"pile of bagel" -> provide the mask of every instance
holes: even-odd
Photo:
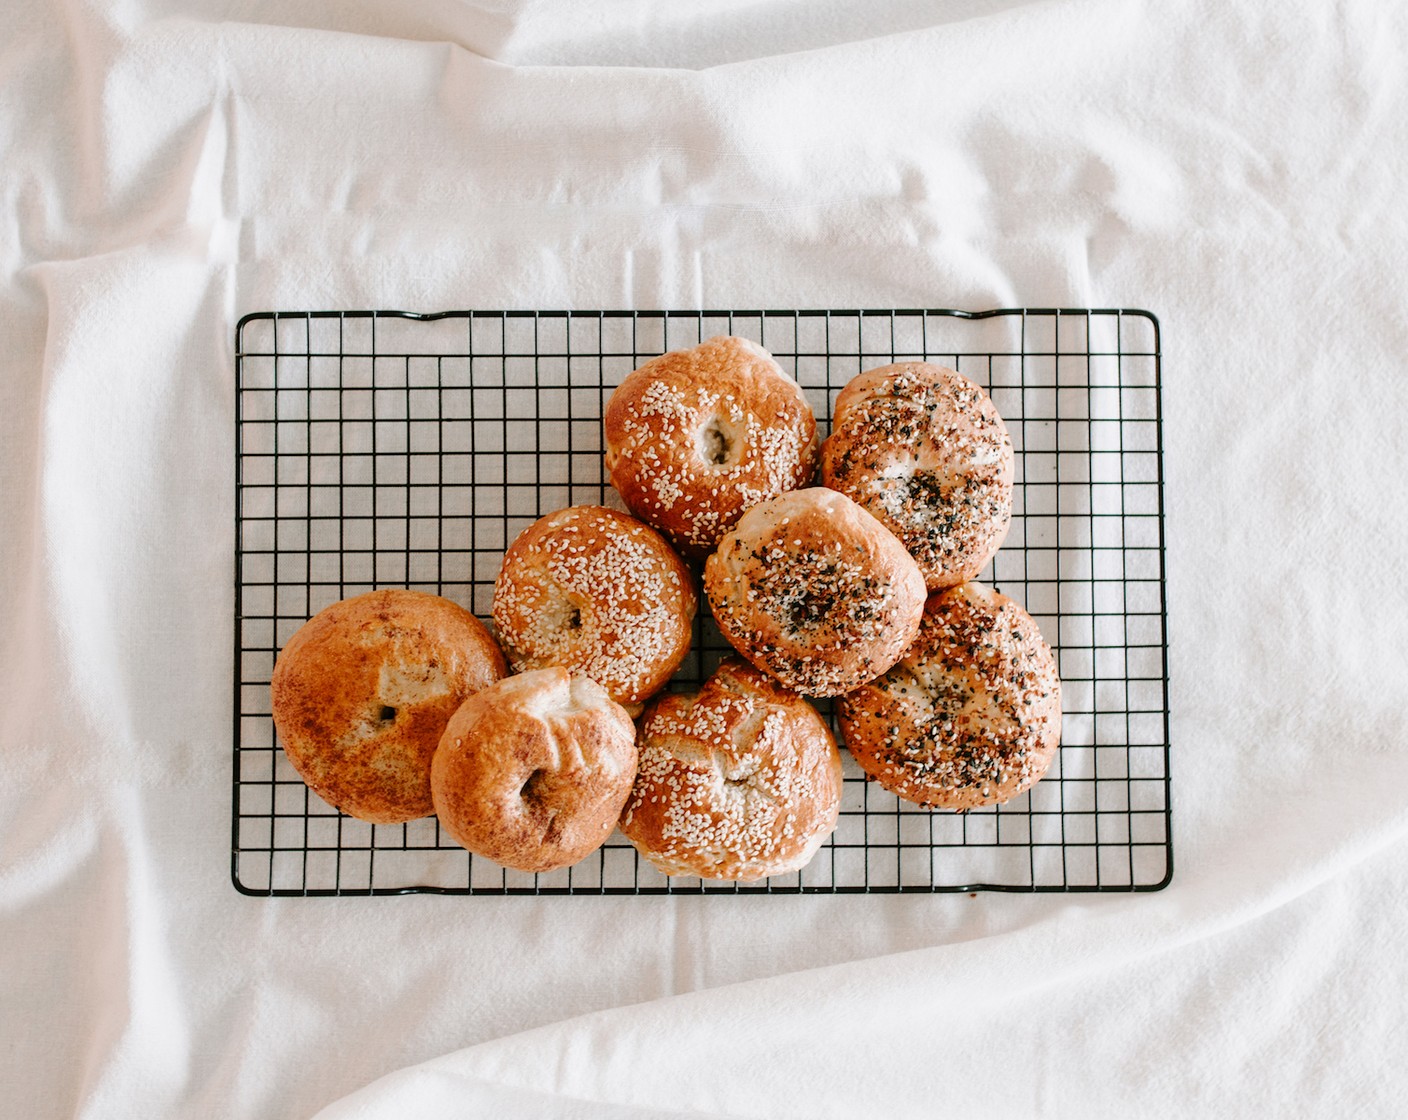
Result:
[[[577,505],[542,516],[507,548],[494,590],[492,631],[458,604],[423,592],[386,588],[338,602],[312,617],[280,650],[271,682],[273,722],[288,759],[313,791],[344,813],[379,824],[436,814],[447,835],[474,853],[520,871],[545,872],[585,859],[618,827],[646,860],[667,874],[749,881],[802,868],[836,827],[842,791],[841,755],[830,727],[806,697],[833,697],[845,745],[865,773],[905,800],[960,811],[1013,799],[1046,773],[1061,738],[1060,682],[1054,656],[1031,617],[1015,602],[974,580],[1005,540],[1011,517],[1014,461],[1011,437],[986,392],[953,369],[907,361],[860,373],[837,395],[824,444],[803,390],[758,344],[720,337],[650,360],[621,382],[604,409],[606,470],[629,512]],[[661,691],[689,652],[701,586],[721,633],[735,650],[695,693]]]

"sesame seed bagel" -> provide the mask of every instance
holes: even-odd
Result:
[[[290,638],[278,656],[271,680],[272,715],[278,737],[291,763],[312,790],[340,811],[372,823],[397,823],[428,815],[433,811],[430,783],[431,759],[449,718],[466,698],[507,675],[507,663],[487,629],[470,612],[442,597],[409,590],[385,589],[342,600],[317,613]]]
[[[795,871],[807,863],[837,824],[842,786],[841,758],[829,727],[810,704],[758,670],[732,657],[724,662],[696,695],[666,694],[652,702],[641,720],[639,771],[619,826],[643,857],[666,874],[744,881]]]
[[[890,530],[850,499],[829,489],[817,488],[786,493],[750,509],[705,564],[704,587],[722,634],[740,654],[790,688],[809,695],[830,696],[846,693],[889,669],[914,640],[923,607],[926,587],[917,565]]]
[[[1009,801],[1044,776],[1059,745],[1061,729],[1060,682],[1055,657],[1033,619],[1014,601],[976,582],[968,582],[931,597],[915,644],[889,673],[844,697],[838,708],[845,744],[862,768],[898,797],[925,805],[960,810]]]
[[[835,402],[832,431],[822,448],[822,482],[852,497],[883,522],[900,538],[921,567],[930,591],[956,585],[977,576],[1004,541],[1011,519],[1014,460],[1010,434],[985,390],[951,369],[923,362],[903,362],[862,373],[847,384]]]
[[[688,652],[698,600],[691,573],[659,534],[628,515],[600,506],[576,506],[550,513],[523,531],[507,550],[495,586],[492,616],[508,659],[517,672],[559,666],[592,676],[618,703],[635,707],[659,690]]]
[[[575,863],[600,847],[611,832],[630,793],[637,766],[635,728],[628,713],[592,679],[557,667],[512,676],[472,696],[451,718],[434,758],[431,777],[435,809],[443,828],[463,847],[507,867],[540,873]]]
[[[715,337],[692,349],[661,354],[627,376],[605,406],[605,460],[611,481],[633,513],[664,533],[686,557],[698,560],[708,554],[748,507],[775,495],[808,484],[814,472],[817,452],[815,417],[799,385],[757,344],[738,337]]]

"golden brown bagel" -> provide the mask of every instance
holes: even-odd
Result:
[[[977,576],[1002,544],[1010,525],[1014,465],[1012,439],[985,390],[951,369],[923,362],[904,362],[864,372],[848,383],[835,401],[832,432],[822,447],[822,483],[847,494],[888,526],[917,560],[930,590],[952,586]]]
[[[441,824],[454,840],[472,852],[519,871],[540,872],[574,864],[601,846],[615,825],[636,774],[635,728],[627,712],[588,676],[553,667],[509,677],[471,697],[451,718],[434,758],[432,774],[434,805]]]
[[[415,591],[388,588],[349,598],[321,610],[291,637],[277,658],[271,682],[273,720],[281,743],[294,767],[314,792],[346,814],[375,823],[396,823],[428,815],[433,811],[430,786],[431,759],[449,718],[467,697],[506,675],[508,666],[488,630],[472,614],[444,598]]]
[[[822,487],[787,493],[751,508],[706,563],[704,585],[723,637],[750,662],[777,677],[785,686],[808,695],[829,696],[845,693],[889,669],[915,639],[926,591],[918,566],[888,529],[848,497]]]
[[[507,550],[494,589],[493,618],[507,657],[518,672],[558,665],[591,676],[620,704],[636,706],[659,690],[688,652],[698,600],[691,573],[660,535],[632,517],[604,507],[581,506],[555,511],[526,528]]]
[[[685,556],[698,560],[712,550],[748,507],[782,492],[808,484],[814,472],[817,452],[815,417],[800,386],[758,345],[741,337],[713,337],[694,349],[665,353],[632,372],[614,391],[604,413],[606,464],[612,483],[634,514],[660,530]]]
[[[724,661],[696,695],[666,694],[653,701],[642,718],[639,738],[640,764],[635,784],[621,820],[621,830],[648,861],[667,874],[746,881],[793,871],[805,865],[837,824],[842,784],[841,759],[828,725],[806,701],[742,660],[730,658]]]
[[[843,698],[838,708],[845,744],[863,769],[899,797],[926,805],[959,810],[1009,801],[1045,775],[1059,745],[1061,728],[1060,682],[1055,658],[1033,619],[1011,599],[973,581],[934,595],[928,604],[917,641],[893,670]]]

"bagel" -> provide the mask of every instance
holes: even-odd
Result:
[[[821,450],[822,483],[853,498],[895,533],[918,563],[930,591],[952,586],[977,577],[1005,540],[1012,514],[1014,458],[1011,436],[986,391],[954,370],[924,362],[903,362],[864,372],[849,382],[834,402],[832,431]]]
[[[667,681],[688,652],[698,600],[691,573],[660,535],[631,516],[603,507],[581,506],[558,510],[538,520],[517,537],[505,554],[495,585],[492,616],[509,661],[518,672],[556,666],[587,674],[604,687],[614,700],[636,710]]]
[[[751,505],[807,484],[815,471],[817,444],[815,416],[801,388],[762,347],[746,339],[720,335],[688,350],[670,352],[651,360],[627,376],[609,398],[604,412],[605,460],[611,481],[633,513],[662,532],[686,557],[698,561],[708,554]]]
[[[619,827],[646,860],[667,874],[746,881],[797,870],[806,864],[837,824],[842,786],[841,758],[828,725],[805,700],[738,658],[724,661],[696,695],[666,694],[653,701],[642,717],[638,742],[640,767]]]
[[[472,696],[450,719],[433,760],[431,778],[434,806],[441,825],[460,846],[510,868],[531,872],[544,872],[576,863],[600,847],[610,834],[631,791],[637,767],[635,729],[628,713],[588,676],[553,667],[509,677]]]
[[[794,690],[817,697],[843,694],[889,669],[915,638],[925,598],[924,580],[916,564],[890,530],[850,499],[829,489],[814,488],[785,494],[751,508],[706,563],[703,585],[722,634],[741,655]]]
[[[1034,621],[1015,601],[981,584],[971,581],[932,596],[927,606],[917,641],[890,672],[844,697],[837,708],[844,743],[863,770],[900,798],[929,806],[959,810],[1010,801],[1045,775],[1059,746],[1061,730],[1061,687],[1055,656]]]
[[[344,600],[321,610],[289,639],[277,658],[271,681],[272,720],[287,757],[308,786],[328,803],[351,816],[374,823],[397,823],[429,815],[433,810],[430,783],[431,758],[447,723],[462,701],[508,674],[504,657],[485,626],[465,609],[446,599],[418,591],[385,588]]]

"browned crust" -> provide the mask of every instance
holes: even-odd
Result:
[[[931,591],[976,578],[1004,541],[1011,519],[1014,458],[1010,434],[985,390],[952,369],[923,362],[903,362],[864,372],[848,383],[834,403],[832,432],[821,449],[822,483],[847,494],[887,525],[902,541],[919,564]]]
[[[776,676],[785,686],[809,695],[830,696],[845,693],[889,669],[914,639],[924,605],[925,585],[917,565],[890,531],[848,497],[822,487],[787,493],[750,509],[705,564],[704,588],[721,631],[733,647],[756,666]]]
[[[660,535],[632,517],[602,506],[575,506],[548,514],[523,531],[507,550],[494,588],[493,619],[508,659],[517,672],[559,666],[591,676],[620,704],[637,705],[660,689],[688,652],[698,600],[692,574]]]
[[[791,872],[805,865],[837,824],[842,786],[841,758],[827,723],[802,697],[781,687],[771,677],[736,658],[724,661],[696,695],[666,694],[651,703],[641,721],[639,773],[619,825],[645,859],[667,874],[744,881]]]
[[[636,775],[635,729],[628,713],[589,678],[556,667],[510,677],[468,699],[451,718],[432,763],[432,785],[435,808],[442,826],[456,842],[476,854],[521,871],[542,872],[574,864],[601,846],[616,823]]]
[[[931,806],[959,810],[1009,801],[1044,776],[1059,746],[1061,729],[1060,679],[1055,658],[1034,620],[1014,601],[974,581],[932,596],[914,646],[889,673],[845,697],[837,709],[846,747],[864,770],[900,798]]]
[[[477,618],[451,601],[421,592],[387,588],[344,600],[319,612],[291,637],[277,658],[271,682],[272,713],[277,734],[291,763],[314,792],[344,813],[374,823],[396,823],[431,814],[430,761],[449,718],[464,700],[507,674],[507,665],[491,634]]]
[[[696,348],[662,354],[628,375],[609,398],[604,414],[606,466],[613,484],[634,514],[663,532],[684,555],[696,560],[706,556],[749,507],[774,495],[806,485],[814,473],[817,455],[816,420],[801,388],[760,346],[745,339],[723,336],[709,339]],[[708,434],[713,424],[728,441],[727,461],[714,463],[710,456],[724,453],[722,445]]]

